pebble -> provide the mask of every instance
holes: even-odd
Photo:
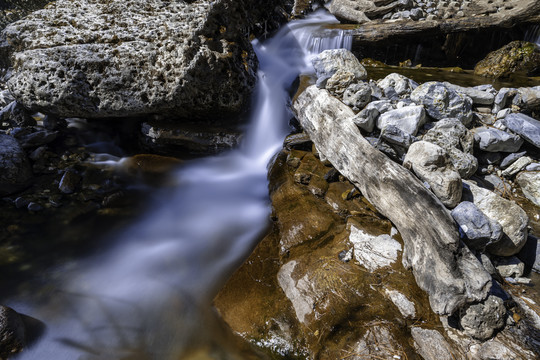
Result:
[[[42,206],[39,204],[34,202],[30,202],[27,207],[28,210],[33,212],[37,212],[43,210],[43,206]]]

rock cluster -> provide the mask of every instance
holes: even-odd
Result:
[[[324,157],[328,160],[345,176],[350,179],[375,206],[397,226],[405,242],[403,263],[412,267],[418,284],[429,294],[432,310],[442,314],[454,314],[459,308],[461,326],[469,336],[485,340],[504,325],[505,309],[500,298],[486,293],[477,286],[483,282],[483,266],[473,257],[466,263],[455,263],[451,256],[445,256],[441,247],[424,244],[421,252],[414,247],[428,234],[411,223],[420,223],[418,217],[429,217],[429,225],[444,231],[446,218],[445,212],[437,213],[437,205],[426,202],[415,216],[416,202],[424,201],[422,197],[435,195],[445,206],[453,210],[444,247],[451,247],[463,240],[478,256],[484,253],[490,256],[495,262],[518,253],[527,242],[529,218],[520,206],[508,199],[512,192],[492,191],[486,178],[493,174],[499,175],[508,183],[517,177],[530,188],[524,192],[530,196],[535,192],[527,182],[531,177],[527,168],[539,160],[531,157],[535,151],[522,153],[511,161],[506,161],[504,170],[500,160],[529,146],[538,147],[535,138],[540,122],[524,113],[537,108],[533,99],[523,103],[521,94],[536,93],[538,88],[503,89],[504,100],[495,102],[501,93],[490,86],[465,88],[446,83],[430,82],[419,85],[408,79],[393,74],[375,83],[357,79],[357,83],[369,85],[372,91],[371,103],[355,111],[346,108],[341,93],[324,90],[324,83],[318,82],[319,89],[312,85],[298,97],[293,107],[300,122]],[[399,164],[411,170],[433,195],[421,195],[421,186],[417,187],[397,168],[370,150],[364,138],[378,138],[375,146]],[[437,289],[453,282],[471,282],[467,291],[469,295],[477,291],[475,298],[440,297]],[[450,272],[444,280],[437,268],[439,262],[462,269],[460,274]],[[524,271],[510,271],[498,266],[499,276],[520,278]],[[328,62],[334,52],[341,60],[344,51],[327,50],[320,55]],[[480,116],[476,107],[492,106],[492,115]],[[437,258],[428,267],[422,257]],[[432,271],[439,273],[438,278],[427,281]],[[467,279],[465,275],[476,271],[477,279]],[[460,235],[452,234],[452,226],[459,227]],[[408,190],[417,200],[407,199]],[[486,159],[495,159],[486,167]],[[447,295],[457,288],[445,290]],[[415,237],[414,242],[409,242],[409,236]],[[402,224],[402,214],[408,220]],[[415,228],[414,234],[410,234],[411,226]],[[479,326],[473,321],[480,321],[483,325]],[[443,220],[440,225],[434,223]]]

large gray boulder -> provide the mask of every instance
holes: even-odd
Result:
[[[21,190],[28,186],[32,178],[32,168],[26,154],[16,139],[8,135],[0,134],[0,196],[4,196]]]
[[[246,32],[258,21],[263,21],[273,13],[279,0],[261,3],[250,0],[186,1],[138,0],[121,1],[75,0],[58,0],[42,10],[33,13],[21,20],[6,27],[2,39],[11,46],[13,73],[7,84],[18,102],[27,108],[66,117],[98,118],[135,116],[152,113],[171,114],[177,117],[202,118],[226,117],[243,109],[255,83],[257,61]]]
[[[426,360],[455,360],[456,358],[454,354],[454,347],[449,344],[441,334],[439,331],[431,329],[427,329],[415,326],[411,328],[411,332],[414,342],[414,346],[419,355]]]
[[[411,94],[411,98],[415,103],[424,105],[428,114],[436,120],[440,120],[446,118],[458,118],[465,126],[469,125],[472,119],[472,101],[470,97],[449,88],[440,82],[426,82],[415,89]]]
[[[485,301],[491,286],[491,278],[467,247],[460,246],[459,234],[454,221],[446,208],[412,173],[394,162],[372,146],[362,135],[352,120],[353,114],[352,110],[325,90],[310,85],[293,103],[293,108],[301,124],[316,146],[319,153],[332,163],[340,173],[347,177],[376,208],[394,224],[402,236],[404,243],[402,259],[404,265],[412,270],[419,287],[428,293],[431,307],[437,314],[452,314],[468,304]]]
[[[474,136],[458,119],[449,118],[438,121],[421,139],[435,144],[445,149],[452,163],[462,178],[466,179],[473,175],[476,171],[478,166],[478,161],[474,155],[473,157]]]
[[[518,134],[527,141],[537,147],[540,147],[540,121],[537,120],[524,114],[519,113],[515,114],[513,113],[508,115],[500,122],[512,131]]]
[[[426,182],[435,195],[439,198],[444,205],[450,208],[455,207],[459,202],[461,198],[462,188],[461,178],[458,173],[454,168],[444,149],[436,144],[424,141],[419,141],[414,143],[410,146],[403,162],[403,166],[414,172],[421,180]]]
[[[501,240],[487,247],[487,251],[495,255],[502,256],[510,256],[518,253],[526,243],[528,231],[527,230],[529,219],[524,210],[514,202],[506,199],[489,190],[480,187],[470,181],[464,181],[464,187],[463,196],[464,200],[473,202],[484,214],[501,225],[503,230],[503,236]]]

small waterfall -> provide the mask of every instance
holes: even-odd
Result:
[[[540,46],[540,25],[534,25],[529,28],[526,33],[525,36],[524,40],[527,41],[535,43],[539,46]]]
[[[331,16],[321,10],[304,19],[287,24],[272,38],[264,42],[255,41],[254,45],[260,64],[258,85],[255,92],[251,124],[244,143],[239,149],[193,162],[176,173],[178,186],[161,194],[161,200],[143,219],[123,233],[106,253],[66,267],[48,275],[50,281],[40,295],[18,296],[6,304],[47,324],[46,334],[33,346],[26,349],[16,358],[26,360],[121,359],[179,359],[191,348],[207,346],[226,350],[228,345],[214,325],[210,302],[226,280],[250,253],[267,226],[270,212],[267,185],[267,164],[282,145],[291,114],[286,105],[289,100],[287,91],[299,73],[311,71],[310,57],[326,48],[350,47],[351,37],[341,30],[324,30],[324,24],[338,22]]]

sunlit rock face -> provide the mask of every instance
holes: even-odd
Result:
[[[157,113],[194,118],[226,117],[242,110],[254,86],[257,61],[248,37],[256,26],[275,18],[274,11],[280,10],[279,1],[271,1],[260,7],[252,1],[179,1],[169,2],[157,0],[149,1],[136,0],[103,2],[95,0],[61,0],[8,26],[2,35],[12,54],[13,73],[7,84],[18,101],[28,108],[67,117],[84,117],[88,118],[121,117]]]

